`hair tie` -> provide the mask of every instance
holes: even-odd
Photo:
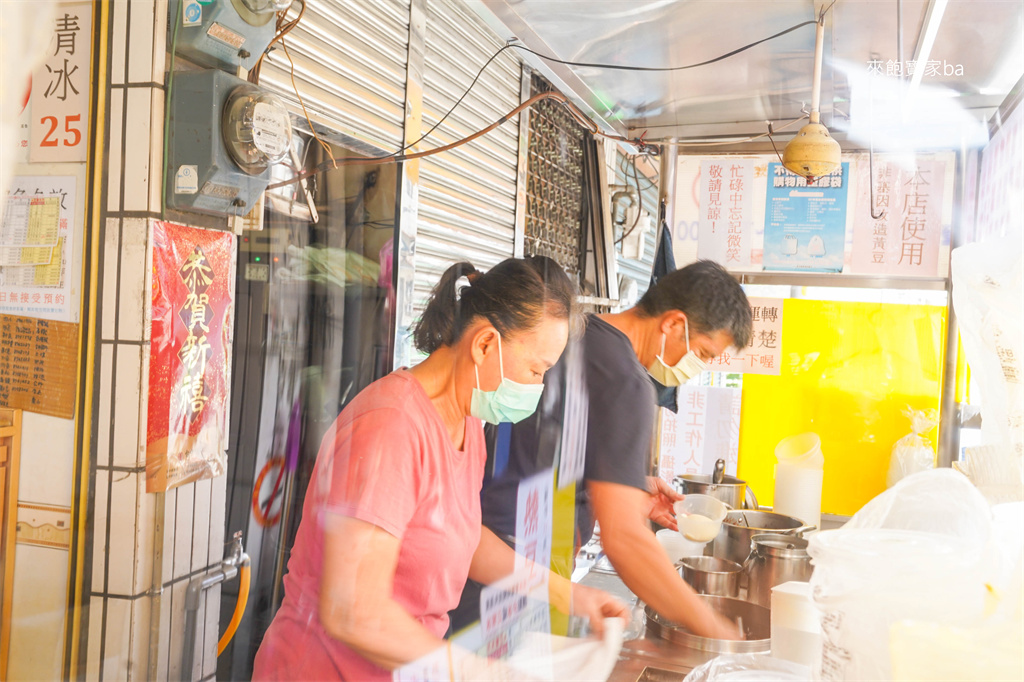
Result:
[[[455,285],[455,297],[457,301],[462,299],[462,289],[472,286],[472,282],[468,275],[463,275],[456,280]]]

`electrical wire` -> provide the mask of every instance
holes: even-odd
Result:
[[[305,0],[293,0],[292,4],[283,11],[278,13],[276,24],[276,33],[255,64],[249,73],[249,80],[255,84],[258,83],[263,60],[273,48],[274,44],[282,39],[292,30],[296,27],[306,11],[306,4]],[[286,21],[287,13],[296,2],[300,3],[301,7],[296,18],[290,21]]]
[[[709,142],[683,142],[668,140],[654,140],[650,141],[651,144],[680,147],[713,147],[750,142],[769,136],[768,132],[758,135],[738,139]],[[803,120],[808,118],[808,114],[805,113],[798,118],[791,120],[783,125],[775,128],[774,131],[783,130]]]
[[[429,150],[410,154],[394,154],[381,157],[346,157],[335,160],[336,166],[353,166],[386,164],[421,158],[445,152],[470,142],[498,127],[538,101],[552,99],[570,107],[574,106],[565,96],[558,92],[553,91],[538,94],[519,105],[496,121],[484,128],[466,137],[446,145]],[[266,189],[270,190],[297,182],[307,177],[332,169],[331,162],[324,162],[287,180],[269,185]]]
[[[549,56],[517,43],[511,43],[505,47],[513,47],[532,54],[544,60],[565,65],[592,68],[645,72],[672,72],[700,67],[718,62],[745,51],[765,42],[775,39],[805,26],[818,24],[817,20],[810,20],[795,25],[787,29],[752,43],[743,46],[720,56],[702,62],[686,65],[666,67],[650,67],[602,63],[580,62],[564,60]]]
[[[636,146],[641,151],[650,148],[643,135],[633,138],[601,131],[599,126],[561,93],[540,93],[520,105],[491,125],[453,143],[422,152],[404,155],[405,151],[421,142],[434,132],[466,98],[485,70],[500,54],[509,49],[521,49],[545,60],[572,66],[621,70],[662,72],[689,69],[718,62],[808,25],[814,25],[818,21],[807,21],[709,60],[689,65],[669,67],[648,67],[580,62],[562,60],[540,53],[515,42],[510,42],[498,49],[479,70],[469,86],[451,108],[425,133],[416,140],[402,147],[394,153],[377,157],[347,157],[340,159],[332,158],[330,165],[323,163],[311,169],[298,174],[294,178],[267,186],[268,190],[297,182],[303,178],[341,166],[356,165],[368,165],[397,162],[419,158],[447,151],[469,142],[499,126],[534,103],[543,99],[555,99],[565,107],[572,118],[592,134]],[[675,146],[715,146],[752,141],[765,135],[722,143],[698,143],[658,142]],[[285,33],[293,28],[305,10],[305,0],[296,0],[304,3],[299,17],[285,25]],[[807,116],[779,128],[783,129]],[[271,44],[280,38],[276,37]]]
[[[286,42],[282,36],[280,41],[285,54],[290,64],[290,74],[291,82],[299,103],[311,132],[315,139],[325,151],[331,160],[332,168],[337,168],[337,163],[330,145],[322,140],[317,133],[306,108],[302,97],[296,84],[294,74],[295,66],[288,50]]]
[[[643,210],[643,195],[640,188],[639,177],[635,154],[632,158],[632,166],[634,179],[637,189],[637,194],[638,198],[637,205],[637,210],[633,225],[627,230],[623,234],[615,243],[618,245],[622,244],[627,237],[635,230],[639,223],[640,216]],[[628,174],[626,178],[628,184]]]
[[[161,189],[161,219],[166,221],[167,193],[170,173],[169,168],[169,139],[170,117],[173,89],[174,72],[178,28],[182,21],[183,3],[178,3],[178,10],[173,29],[170,50],[170,56],[167,86],[164,101],[163,159],[163,181]]]

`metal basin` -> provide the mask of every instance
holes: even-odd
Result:
[[[699,594],[733,597],[738,597],[742,570],[742,566],[734,562],[713,557],[701,556],[683,557],[677,565],[677,570],[686,582]]]
[[[770,611],[765,607],[730,597],[699,595],[714,610],[734,621],[741,618],[745,640],[727,640],[707,638],[693,634],[682,626],[662,618],[649,606],[645,606],[646,626],[649,634],[670,642],[677,646],[699,652],[704,660],[709,660],[722,653],[755,653],[770,651]]]

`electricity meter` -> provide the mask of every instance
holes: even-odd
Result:
[[[276,97],[253,85],[241,85],[232,90],[228,97],[222,119],[222,131],[224,142],[231,157],[242,170],[251,175],[263,174],[272,164],[281,160],[287,155],[291,142],[291,123],[288,111]]]
[[[169,0],[168,5],[168,44],[173,50],[196,64],[235,71],[239,66],[249,71],[268,46],[276,31],[276,14],[290,7],[292,0]]]
[[[176,72],[171,96],[166,193],[167,206],[181,210],[226,215],[246,215],[270,182],[272,165],[288,154],[292,140],[291,120],[287,110],[279,100],[265,90],[222,71],[208,70]]]

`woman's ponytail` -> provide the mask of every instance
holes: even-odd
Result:
[[[464,327],[461,318],[462,298],[466,285],[458,281],[463,278],[475,278],[479,273],[470,262],[460,262],[449,267],[443,274],[431,294],[423,314],[414,331],[414,343],[419,350],[430,354],[441,346],[450,345],[459,338]]]
[[[414,343],[419,350],[430,354],[441,347],[454,345],[474,318],[483,317],[504,337],[537,327],[546,314],[568,320],[572,329],[576,328],[575,286],[555,261],[542,255],[524,258],[509,258],[499,263],[485,273],[478,272],[469,262],[460,262],[447,269],[434,289],[423,314],[414,331]],[[463,276],[470,280],[468,285],[458,283]]]

